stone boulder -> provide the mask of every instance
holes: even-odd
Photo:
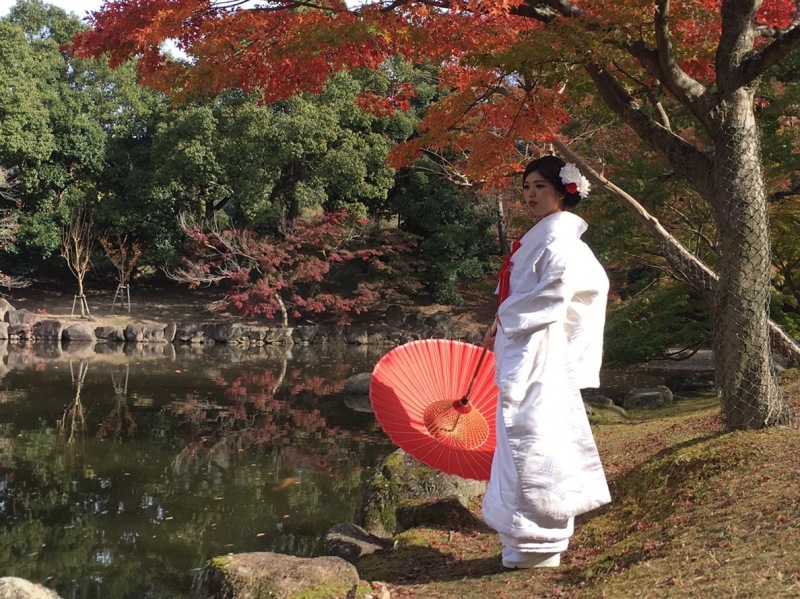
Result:
[[[368,336],[368,341],[369,345],[381,346],[384,345],[395,345],[396,341],[392,341],[392,337],[397,338],[396,332],[386,325],[375,325],[370,328]]]
[[[486,489],[486,482],[460,478],[430,468],[419,462],[402,450],[397,450],[386,458],[372,477],[365,483],[360,509],[355,522],[370,533],[380,537],[392,537],[398,531],[397,511],[402,505],[405,509],[412,502],[424,503],[434,499],[454,497],[466,507],[471,500],[482,495]]]
[[[353,595],[360,581],[358,573],[353,565],[338,557],[328,556],[312,558],[302,558],[271,552],[256,552],[215,557],[195,575],[190,596],[194,599],[266,598],[285,599],[298,596],[319,597],[345,597]]]
[[[468,343],[474,344],[475,345],[482,346],[484,334],[481,332],[470,332],[465,335],[462,340]]]
[[[60,597],[56,592],[41,585],[18,577],[4,577],[0,579],[0,599],[60,599]]]
[[[403,313],[402,307],[396,304],[392,304],[386,308],[384,315],[384,321],[389,327],[400,328],[403,326],[405,317]]]
[[[28,324],[32,325],[40,320],[40,318],[37,314],[25,309],[18,310],[9,310],[4,316],[5,321],[12,325],[17,324]]]
[[[715,391],[715,374],[713,370],[707,371],[689,371],[677,372],[665,378],[665,385],[674,392],[681,393],[707,393]]]
[[[266,334],[266,329],[263,327],[250,327],[250,330],[248,334],[248,338],[252,344],[263,344]]]
[[[391,541],[376,536],[369,533],[362,528],[352,523],[347,522],[338,524],[329,529],[320,539],[315,551],[316,555],[326,555],[339,557],[351,563],[355,563],[363,556],[388,549],[392,545]]]
[[[369,332],[365,326],[361,325],[354,325],[347,328],[345,335],[345,339],[347,344],[365,345],[369,344]]]
[[[52,319],[47,319],[35,323],[32,327],[32,334],[36,339],[47,340],[61,340],[62,337],[63,325],[60,321]]]
[[[209,323],[202,325],[201,329],[206,336],[218,343],[227,343],[246,336],[248,332],[245,326],[235,323],[224,322],[226,323]]]
[[[614,405],[614,401],[608,397],[600,394],[598,389],[589,388],[580,390],[584,402],[600,406],[610,406]]]
[[[315,325],[302,325],[300,326],[296,326],[293,331],[292,336],[294,342],[300,344],[308,344],[314,341],[320,331],[320,327]]]
[[[404,322],[406,326],[413,330],[417,330],[426,327],[425,321],[426,317],[423,313],[414,313],[407,315]]]
[[[174,321],[170,321],[163,329],[163,334],[164,340],[168,343],[172,343],[175,339],[177,329],[177,325]]]
[[[199,325],[195,323],[180,323],[176,325],[174,340],[180,342],[191,342],[192,339],[199,330]]]
[[[122,328],[110,326],[100,326],[95,328],[95,335],[98,340],[104,340],[110,342],[121,342],[125,341],[124,331]]]
[[[264,342],[267,344],[278,344],[291,345],[293,342],[292,338],[293,334],[293,329],[290,327],[285,328],[281,327],[274,327],[268,328],[264,331]]]
[[[141,342],[145,340],[145,330],[144,326],[137,324],[131,323],[126,326],[124,330],[124,335],[125,341],[132,342]]]
[[[164,329],[163,327],[155,326],[145,326],[143,329],[143,340],[152,343],[165,343]]]
[[[32,325],[28,323],[19,323],[15,324],[9,324],[8,328],[8,332],[9,338],[17,338],[21,340],[26,340],[31,339],[32,335]]]
[[[374,413],[369,395],[348,395],[350,396],[345,396],[344,401],[345,406],[354,411],[365,413]]]
[[[606,424],[622,422],[628,420],[628,415],[624,409],[614,404],[608,405],[585,401],[584,406],[587,416],[591,424]]]
[[[417,501],[410,501],[400,504],[396,510],[396,533],[423,526],[447,530],[455,530],[465,528],[477,529],[484,527],[482,520],[475,516],[461,501],[458,497],[445,497],[445,498]]]
[[[634,388],[627,392],[623,400],[623,406],[626,410],[633,409],[657,409],[673,403],[673,392],[667,387],[662,385],[654,387]]]
[[[453,329],[453,322],[449,314],[443,310],[439,310],[431,316],[424,319],[424,324],[428,326],[436,332],[443,333],[450,333]]]
[[[76,323],[62,330],[62,340],[67,341],[88,342],[97,340],[93,328],[88,323]]]
[[[9,335],[8,331],[9,327],[10,326],[8,322],[2,321],[4,322],[0,322],[0,339],[8,339]]]
[[[346,380],[344,384],[343,393],[346,397],[356,395],[368,395],[371,378],[371,373],[367,372],[364,372],[353,375]]]
[[[0,298],[0,320],[6,321],[5,316],[7,312],[15,310],[14,306],[4,298]]]

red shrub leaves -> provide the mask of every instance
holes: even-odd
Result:
[[[246,316],[263,316],[270,319],[280,314],[285,321],[289,316],[295,319],[307,318],[315,314],[330,313],[344,322],[347,314],[365,312],[379,299],[382,287],[380,282],[369,284],[361,280],[368,273],[395,273],[394,258],[411,248],[398,238],[385,235],[370,240],[365,223],[353,220],[343,213],[328,213],[309,220],[295,219],[282,235],[262,235],[250,230],[215,228],[206,230],[196,223],[183,220],[182,228],[188,238],[183,267],[171,273],[172,277],[191,286],[226,282],[227,294],[219,303],[220,308],[234,308]],[[366,247],[369,243],[380,247]]]

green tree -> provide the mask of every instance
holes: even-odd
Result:
[[[16,5],[7,18],[0,21],[0,41],[3,45],[0,74],[4,80],[0,112],[5,135],[0,140],[0,159],[3,165],[16,171],[18,179],[16,191],[26,218],[22,220],[19,235],[20,255],[25,258],[33,254],[45,257],[53,255],[58,248],[60,226],[69,205],[95,197],[94,186],[103,165],[106,138],[96,108],[74,81],[88,61],[70,59],[62,47],[72,36],[83,28],[79,20],[36,0],[27,0]]]
[[[238,226],[254,226],[261,229],[279,230],[284,219],[294,219],[306,209],[347,210],[362,214],[379,209],[393,183],[393,170],[385,164],[391,141],[382,131],[378,118],[357,105],[356,100],[364,87],[352,74],[342,73],[330,81],[320,94],[304,93],[272,105],[260,104],[256,98],[234,90],[205,104],[192,104],[176,108],[170,118],[159,125],[153,143],[153,160],[156,165],[152,190],[154,195],[171,198],[175,205],[197,217],[210,218],[218,211],[224,211]]]
[[[438,166],[430,159],[420,159],[413,167],[402,170],[391,196],[391,205],[397,214],[400,228],[420,238],[420,242],[415,252],[416,256],[424,265],[421,278],[438,303],[459,304],[464,301],[457,289],[457,283],[483,276],[489,267],[492,254],[496,252],[495,243],[487,233],[494,220],[486,203],[479,200],[472,189],[461,188],[435,174]]]

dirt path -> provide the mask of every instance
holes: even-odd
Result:
[[[87,319],[80,316],[80,303],[75,300],[75,283],[48,282],[35,282],[27,288],[4,290],[2,296],[16,308],[41,313],[44,317],[57,319],[67,325],[88,320],[95,326],[105,325],[123,327],[130,323],[150,325],[166,324],[171,321],[180,322],[214,322],[234,320],[248,324],[268,324],[261,318],[245,319],[234,313],[216,311],[212,309],[213,302],[222,298],[225,292],[218,287],[211,287],[189,290],[187,286],[174,284],[168,281],[159,283],[132,284],[130,290],[131,304],[129,309],[119,296],[112,311],[115,288],[88,284],[85,294],[91,316]],[[466,305],[456,307],[430,303],[403,306],[405,313],[419,311],[429,315],[439,310],[448,312],[459,330],[482,333],[493,317],[494,311],[494,301],[491,295],[464,290],[463,294],[466,301]],[[375,322],[382,318],[383,308],[378,308],[375,313],[353,318],[354,322]]]
[[[122,295],[117,297],[116,305],[112,308],[115,292],[115,288],[107,289],[88,288],[85,294],[90,314],[90,318],[80,318],[80,302],[76,300],[74,286],[49,282],[34,284],[26,288],[8,290],[2,295],[17,309],[25,309],[68,323],[88,321],[95,325],[124,326],[132,322],[149,325],[162,324],[172,321],[218,321],[234,319],[234,315],[211,311],[210,304],[222,296],[219,289],[204,289],[189,291],[186,286],[165,284],[130,285],[130,310]]]

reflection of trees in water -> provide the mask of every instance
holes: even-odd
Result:
[[[0,517],[5,525],[0,536],[0,572],[44,582],[64,597],[183,597],[191,582],[189,567],[201,561],[199,556],[189,564],[160,559],[156,563],[151,556],[164,551],[159,535],[161,527],[149,515],[162,506],[169,493],[162,489],[164,483],[154,482],[151,488],[118,485],[111,478],[90,438],[86,438],[85,466],[76,470],[71,457],[74,448],[83,446],[80,442],[73,443],[65,453],[64,441],[49,428],[10,435],[12,441],[0,462]],[[152,505],[145,508],[143,497],[161,495]],[[137,455],[123,457],[127,465],[134,465]],[[0,429],[4,436],[15,430],[11,424]],[[185,536],[193,531],[182,530]]]
[[[329,423],[313,400],[341,392],[344,385],[344,379],[332,380],[317,376],[303,378],[299,369],[287,376],[283,368],[278,374],[271,371],[242,371],[230,381],[221,376],[214,381],[223,389],[227,402],[214,404],[191,393],[182,401],[171,404],[168,409],[177,416],[190,440],[174,461],[175,472],[186,472],[198,466],[197,461],[210,468],[228,468],[241,454],[268,453],[278,457],[278,469],[296,472],[311,471],[329,476],[340,473],[344,465],[352,467],[362,461],[355,448],[360,444],[377,438],[377,426],[372,423],[367,431],[350,430]],[[280,389],[285,378],[292,381]]]
[[[0,495],[0,515],[7,525],[0,541],[0,570],[40,581],[52,576],[50,585],[66,597],[181,596],[190,585],[191,571],[210,557],[231,551],[267,550],[310,556],[321,533],[337,522],[351,519],[360,491],[365,457],[384,452],[384,439],[373,419],[334,408],[343,385],[347,360],[332,359],[334,365],[318,371],[314,365],[272,363],[270,372],[245,370],[255,366],[222,364],[215,372],[216,389],[209,394],[205,370],[191,386],[191,395],[161,411],[136,403],[136,394],[163,387],[168,377],[147,376],[148,385],[139,385],[135,362],[130,365],[131,385],[127,383],[128,365],[114,364],[109,387],[109,365],[73,360],[72,385],[54,368],[34,380],[47,382],[44,404],[52,410],[41,416],[47,427],[0,425]]]
[[[77,372],[72,361],[69,362],[72,381],[75,390],[73,399],[67,407],[62,417],[57,423],[57,428],[60,438],[69,446],[73,445],[77,441],[81,440],[86,429],[86,422],[85,411],[82,403],[81,394],[82,389],[88,369],[88,362],[83,360],[78,363]]]
[[[137,426],[135,420],[128,404],[128,393],[129,363],[125,362],[124,370],[117,372],[112,368],[111,373],[112,385],[114,389],[114,401],[111,411],[104,417],[99,426],[97,435],[101,438],[109,438],[117,440],[123,436],[132,437],[136,434]]]
[[[81,360],[76,367],[72,360],[69,364],[72,382],[75,391],[73,398],[56,424],[59,437],[67,446],[73,447],[82,442],[89,428],[81,395],[89,367],[89,361]],[[129,372],[129,366],[127,362],[123,371],[119,372],[111,371],[111,379],[114,392],[114,399],[111,411],[100,422],[97,429],[97,437],[102,438],[119,439],[123,434],[131,438],[136,433],[136,424],[128,403],[127,389]]]

